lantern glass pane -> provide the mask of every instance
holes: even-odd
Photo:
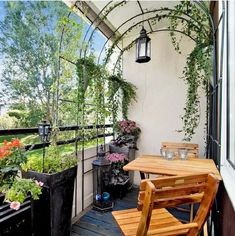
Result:
[[[47,136],[49,132],[47,131],[49,131],[49,127],[47,126],[45,126],[45,135]]]
[[[139,41],[137,41],[136,44],[136,60],[138,58],[139,52]]]
[[[145,41],[140,40],[142,41],[140,41],[139,52],[139,57],[144,57],[145,55]]]
[[[147,56],[150,57],[151,57],[151,41],[148,41],[147,46]]]
[[[42,136],[43,134],[43,126],[40,125],[38,129],[39,131],[39,135]]]

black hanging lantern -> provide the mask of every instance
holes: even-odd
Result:
[[[143,26],[140,32],[140,36],[136,41],[136,62],[141,63],[145,63],[151,60],[151,40],[147,35],[146,31]]]
[[[111,169],[111,163],[105,157],[105,152],[103,148],[103,145],[101,145],[99,150],[97,154],[98,158],[97,159],[93,161],[92,166],[93,164],[93,208],[96,210],[101,211],[105,211],[112,210],[113,206],[113,202],[110,199],[110,195],[107,191],[109,186]]]
[[[46,122],[48,121],[44,120],[43,119],[42,123],[39,123],[38,126],[38,132],[42,142],[47,142],[49,141],[50,131],[50,124]]]

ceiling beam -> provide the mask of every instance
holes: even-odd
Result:
[[[115,31],[115,27],[109,22],[105,19],[105,20],[102,19],[102,15],[99,15],[99,11],[95,5],[90,1],[73,1],[67,0],[69,1],[64,0],[64,1],[68,6],[72,8],[76,8],[76,9],[75,12],[79,14],[80,17],[84,18],[84,17],[88,19],[89,23],[91,23],[101,31],[106,37],[110,37],[112,36],[114,31]],[[79,10],[81,14],[77,11],[76,10]],[[118,35],[118,34],[119,33],[115,34]]]

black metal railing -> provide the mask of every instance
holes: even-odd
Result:
[[[62,126],[58,127],[58,131],[65,132],[75,131],[74,136],[75,137],[64,140],[57,141],[57,145],[66,145],[74,143],[75,144],[87,142],[97,139],[103,138],[103,144],[105,144],[105,138],[108,137],[114,136],[113,129],[113,124],[106,124],[104,125],[89,125],[83,126],[79,125],[67,126]],[[30,128],[20,128],[0,130],[0,136],[8,136],[34,134],[38,133],[38,127],[32,127]],[[86,174],[92,171],[92,169],[85,171],[84,165],[85,159],[85,145],[81,145],[80,155],[80,159],[82,168],[82,187],[81,185],[82,191],[82,210],[84,210],[84,178]],[[40,143],[36,143],[24,145],[26,150],[30,150],[42,149],[44,145],[49,147],[50,142],[44,143],[46,144]],[[76,217],[78,213],[77,210],[77,204],[78,200],[77,191],[77,183],[75,186],[75,200],[74,198],[75,206],[75,211],[74,216]],[[90,132],[90,135],[84,135],[83,131],[96,131],[94,132]],[[96,148],[98,151],[98,146],[99,142],[97,140],[96,144]],[[106,132],[108,128],[112,130],[112,132]],[[75,150],[76,155],[78,150]],[[80,135],[78,131],[81,131]]]

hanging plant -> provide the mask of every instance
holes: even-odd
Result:
[[[106,78],[109,82],[109,92],[108,96],[109,106],[111,110],[112,110],[114,123],[116,123],[119,110],[119,106],[120,107],[122,108],[121,112],[124,119],[128,119],[128,112],[130,104],[137,99],[136,89],[138,88],[131,83],[126,81],[122,78],[120,74],[116,74],[118,75],[112,75]]]
[[[136,100],[136,87],[131,83],[126,81],[122,78],[120,72],[119,74],[110,76],[108,72],[103,65],[95,64],[95,57],[90,56],[86,58],[80,59],[77,62],[78,89],[77,103],[82,107],[85,103],[85,99],[89,99],[89,103],[95,104],[94,108],[97,115],[98,123],[102,124],[105,120],[105,116],[106,117],[112,114],[113,118],[114,125],[117,121],[118,114],[122,114],[123,118],[128,119],[128,110],[131,103]],[[85,110],[85,116],[90,115],[87,113],[91,112],[92,108]],[[103,98],[107,96],[107,99]]]

